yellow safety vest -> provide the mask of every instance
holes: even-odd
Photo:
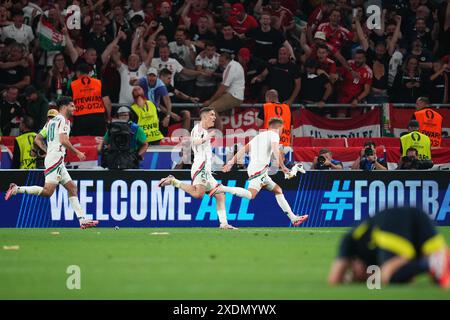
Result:
[[[151,101],[147,100],[146,102],[146,106],[143,108],[134,103],[131,107],[138,117],[137,123],[144,131],[147,137],[146,142],[151,142],[158,141],[164,138],[159,129],[159,121],[156,107]]]
[[[417,131],[414,131],[410,133],[402,136],[401,138],[402,152],[402,156],[406,156],[406,151],[407,153],[408,148],[413,148],[417,149],[418,153],[418,158],[421,160],[431,160],[431,144],[430,139],[428,136]]]
[[[31,156],[31,151],[33,147],[34,140],[36,136],[36,133],[32,132],[28,132],[23,134],[16,137],[17,143],[19,147],[20,151],[20,169],[35,169],[36,167],[36,157]]]

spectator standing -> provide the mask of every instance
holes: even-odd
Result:
[[[73,121],[72,136],[104,136],[106,129],[105,115],[110,116],[112,110],[107,110],[105,106],[106,101],[104,99],[105,94],[101,81],[90,76],[89,75],[90,67],[85,64],[80,64],[76,72],[77,78],[70,85],[70,92],[75,108],[73,115]]]
[[[261,97],[262,87],[264,83],[263,76],[266,71],[267,66],[267,62],[264,61],[251,55],[249,48],[240,48],[238,55],[238,60],[244,69],[246,86],[245,87],[244,100],[247,102],[256,102],[260,101]],[[257,79],[252,80],[258,76],[260,80]]]
[[[156,21],[163,26],[165,34],[166,34],[169,41],[172,41],[174,38],[176,27],[176,22],[173,16],[171,15],[172,7],[171,3],[167,1],[163,1],[160,5],[159,15],[157,16]]]
[[[258,23],[255,18],[247,13],[242,3],[236,3],[232,5],[232,14],[229,18],[228,22],[234,31],[239,35],[243,35],[249,31],[258,27]]]
[[[333,90],[330,82],[325,72],[319,69],[317,61],[310,59],[305,64],[305,71],[302,76],[301,81],[301,102],[307,104],[312,104],[317,103],[319,108],[323,108],[325,104],[331,95]],[[314,107],[313,111],[317,110]]]
[[[72,80],[74,76],[73,72],[69,69],[65,62],[64,54],[59,53],[54,56],[52,68],[49,71],[46,80],[45,85],[45,89],[47,93],[47,97],[52,100],[56,101],[59,97],[63,96],[67,96],[69,84]]]
[[[269,3],[266,5],[262,5],[263,0],[258,0],[254,8],[254,12],[260,15],[264,12],[266,12],[276,19],[274,24],[276,27],[274,28],[281,31],[284,33],[288,31],[293,29],[295,26],[294,16],[292,12],[287,8],[281,5],[281,0],[269,0]]]
[[[14,87],[8,87],[5,91],[1,96],[0,103],[0,129],[2,136],[17,136],[19,133],[19,126],[21,117],[25,114],[22,107],[18,101],[18,95],[19,90]]]
[[[449,103],[450,99],[450,67],[449,60],[441,59],[433,64],[433,73],[430,77],[430,86],[429,95],[431,103]],[[450,56],[447,57],[450,58]]]
[[[185,68],[189,70],[195,69],[196,50],[194,45],[187,38],[187,32],[183,29],[178,29],[175,33],[175,41],[170,42],[168,45],[170,50],[170,54]],[[194,88],[196,77],[195,75],[179,74],[177,77],[177,88],[182,91],[190,95],[194,95]]]
[[[294,58],[294,55],[292,47],[281,32],[272,28],[271,25],[271,16],[267,13],[262,13],[260,20],[260,26],[257,28],[249,30],[245,35],[245,37],[251,40],[253,44],[252,54],[256,57],[269,62],[275,62],[277,58],[279,49],[284,46],[288,51],[290,57]]]
[[[14,39],[18,43],[25,45],[25,51],[28,52],[31,43],[35,38],[32,30],[30,26],[24,24],[24,12],[20,9],[12,9],[11,15],[13,22],[12,24],[6,26],[1,29],[1,40],[5,41],[6,38]]]
[[[226,23],[222,25],[222,31],[218,34],[215,42],[216,50],[219,54],[225,52],[231,55],[233,59],[237,56],[238,52],[243,46],[242,42],[240,38],[234,34],[232,26]]]
[[[349,103],[355,106],[360,103],[363,102],[370,92],[372,83],[372,71],[366,63],[366,54],[363,49],[359,49],[355,52],[353,60],[348,61],[351,71],[344,69],[342,73],[343,80],[338,90],[338,101],[341,103]],[[353,73],[357,74],[356,78]]]
[[[40,129],[45,125],[47,118],[46,116],[48,111],[49,105],[47,100],[42,93],[41,93],[33,86],[31,85],[24,89],[24,94],[25,100],[22,105],[27,115],[33,119],[33,125],[30,129],[35,132],[39,132]]]
[[[242,103],[244,98],[245,82],[245,77],[243,68],[239,63],[231,59],[231,56],[227,53],[221,53],[219,60],[219,64],[224,70],[222,77],[222,82],[219,86],[215,94],[208,100],[203,103],[204,106],[208,106],[214,109],[217,115],[215,124],[217,129],[221,130],[223,129],[222,122],[219,115],[221,112],[240,106]]]
[[[32,156],[31,152],[33,148],[34,140],[37,134],[33,130],[34,125],[33,123],[33,119],[29,117],[24,117],[20,124],[20,130],[21,134],[15,138],[14,143],[14,150],[11,169],[36,169],[36,156]]]
[[[217,87],[217,83],[216,78],[214,75],[219,66],[219,59],[220,55],[216,52],[216,48],[213,43],[207,42],[205,51],[199,54],[196,58],[195,62],[196,70],[205,72],[210,74],[210,76],[204,75],[199,75],[196,80],[196,87],[195,91],[201,102],[205,101],[211,98],[216,91]]]
[[[406,103],[414,103],[421,96],[425,89],[427,84],[427,79],[425,79],[426,75],[420,70],[419,66],[419,62],[415,56],[409,56],[404,63],[402,69],[397,72],[392,88],[391,97],[391,102]]]
[[[341,25],[342,16],[341,11],[337,9],[333,9],[329,17],[329,22],[325,22],[319,25],[316,31],[324,32],[328,43],[339,51],[345,47],[348,43],[352,41],[354,36],[353,33]]]
[[[23,89],[30,84],[31,80],[29,64],[25,52],[23,45],[14,42],[8,46],[8,53],[5,61],[0,62],[0,90],[2,90],[6,87],[12,86],[19,89]]]
[[[267,80],[269,87],[275,89],[278,93],[280,100],[289,105],[295,102],[301,87],[301,81],[300,68],[293,62],[289,58],[289,52],[285,47],[281,47],[278,52],[278,58],[275,64],[268,64],[267,68],[262,75],[257,77],[255,81],[263,81],[266,75],[268,76],[268,80]]]

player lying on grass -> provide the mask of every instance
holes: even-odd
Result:
[[[69,141],[70,125],[69,119],[73,114],[75,107],[71,98],[67,97],[62,97],[56,102],[59,109],[59,114],[52,119],[46,124],[47,128],[47,153],[44,161],[45,167],[45,183],[44,187],[38,186],[18,186],[14,183],[11,183],[9,188],[6,193],[5,200],[7,200],[18,193],[35,195],[45,197],[50,197],[54,192],[58,184],[62,184],[68,191],[70,204],[74,210],[82,229],[93,227],[99,223],[95,220],[87,219],[85,214],[82,209],[77,196],[77,188],[75,184],[72,180],[65,167],[64,160],[66,148],[69,149],[77,155],[80,160],[85,160],[85,154],[76,149]]]
[[[285,198],[281,187],[270,178],[268,173],[272,155],[276,159],[271,163],[276,169],[281,168],[284,173],[288,174],[291,172],[280,159],[280,133],[283,128],[283,120],[278,118],[273,118],[269,120],[267,131],[261,132],[257,135],[243,148],[238,151],[234,156],[223,168],[223,172],[229,172],[238,159],[242,159],[245,153],[249,153],[250,158],[248,168],[249,183],[248,190],[250,194],[250,199],[254,199],[260,190],[264,188],[274,193],[277,203],[290,220],[294,226],[298,226],[308,219],[308,215],[304,215],[298,216],[294,214],[290,206]],[[215,190],[216,193],[227,192],[234,194],[233,190],[229,190],[225,188],[220,187]],[[304,171],[301,167],[300,171],[304,173]]]
[[[368,266],[375,265],[379,266],[381,270],[381,280],[383,284],[394,283],[408,283],[417,275],[428,272],[434,281],[444,288],[448,288],[450,284],[450,253],[442,235],[438,234],[430,219],[424,212],[414,208],[398,208],[383,211],[368,219],[347,233],[341,241],[338,256],[331,266],[328,282],[333,285],[349,281],[366,281],[368,275],[366,271]]]
[[[161,187],[172,185],[185,191],[195,198],[202,198],[207,191],[211,197],[214,196],[216,200],[216,207],[221,229],[238,229],[228,224],[225,206],[225,198],[224,194],[214,193],[220,185],[212,175],[211,167],[213,156],[211,144],[211,139],[214,138],[214,131],[208,133],[208,129],[213,127],[216,119],[215,111],[212,108],[206,107],[200,110],[200,117],[201,121],[195,126],[191,132],[191,144],[194,154],[194,158],[191,170],[192,185],[183,183],[178,180],[172,175],[162,179],[158,185]],[[243,194],[250,198],[250,193],[245,189],[237,187],[226,187],[239,194]]]

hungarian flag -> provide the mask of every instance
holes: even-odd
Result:
[[[46,16],[42,16],[39,22],[37,30],[38,37],[40,44],[41,48],[47,51],[55,51],[62,50],[65,44],[64,41],[64,37],[63,33],[57,30],[54,26],[48,19]]]

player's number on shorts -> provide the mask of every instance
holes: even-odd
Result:
[[[50,124],[48,131],[48,139],[49,141],[53,141],[54,140],[55,130],[55,123],[51,123],[53,124]]]

